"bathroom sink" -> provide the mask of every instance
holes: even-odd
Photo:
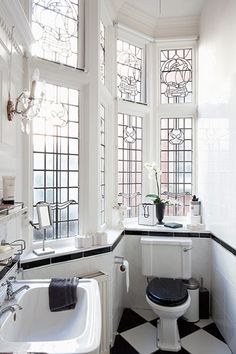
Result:
[[[50,312],[49,306],[48,293],[49,280],[31,280],[23,283],[29,285],[29,289],[17,295],[16,299],[4,304],[5,306],[17,303],[23,308],[13,313],[9,312],[3,315],[0,320],[0,346],[1,352],[25,351],[51,353],[74,353],[95,354],[99,353],[100,338],[101,332],[101,316],[100,295],[97,282],[93,279],[81,279],[77,288],[77,295],[78,301],[74,310],[70,310],[57,312]],[[19,282],[21,287],[23,282]]]

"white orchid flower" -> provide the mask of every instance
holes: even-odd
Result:
[[[161,171],[157,166],[156,162],[154,162],[150,163],[148,162],[144,164],[144,165],[148,172],[148,178],[151,179],[155,178],[157,191],[156,200],[159,199],[160,201],[160,189],[158,181],[158,176],[162,175],[161,174]],[[148,195],[149,197],[151,196],[149,195]]]

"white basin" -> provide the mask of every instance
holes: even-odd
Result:
[[[50,281],[44,280],[38,280],[19,282],[19,286],[26,284],[30,286],[29,290],[25,290],[10,302],[5,302],[2,307],[17,303],[22,307],[22,310],[16,309],[15,313],[7,313],[1,316],[0,321],[0,352],[27,351],[33,352],[56,353],[74,353],[95,354],[99,353],[99,349],[101,332],[101,314],[100,295],[97,281],[93,279],[81,279],[77,288],[77,295],[78,301],[74,310],[70,310],[58,312],[51,312],[49,308],[48,289]]]

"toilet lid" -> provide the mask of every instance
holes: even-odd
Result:
[[[160,305],[172,307],[173,306],[177,306],[183,304],[187,300],[188,296],[187,288],[186,288],[181,279],[158,278],[154,278],[147,286],[146,293],[149,299],[155,303]]]

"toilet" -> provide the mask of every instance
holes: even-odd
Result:
[[[159,318],[157,326],[157,347],[162,350],[178,352],[181,348],[177,319],[185,313],[190,305],[190,297],[185,286],[181,279],[190,279],[192,275],[191,268],[191,257],[192,241],[190,238],[172,237],[159,237],[153,236],[151,237],[141,237],[142,261],[142,274],[148,277],[154,277],[148,284],[146,291],[146,301]]]

